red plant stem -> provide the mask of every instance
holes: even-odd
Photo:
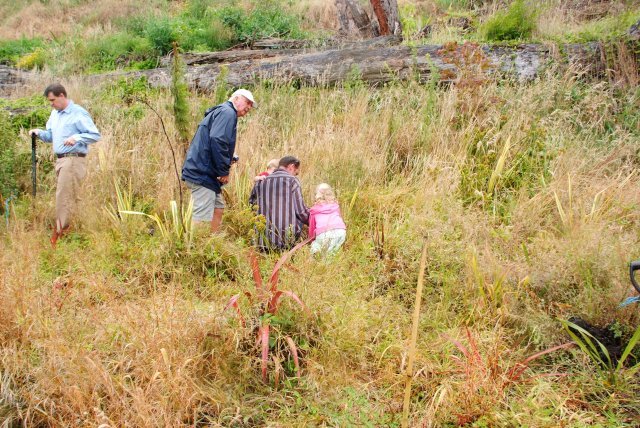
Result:
[[[298,354],[297,348],[292,338],[286,335],[285,339],[287,343],[288,344],[294,360],[294,363],[296,371],[296,376],[300,378],[300,368]]]
[[[290,250],[284,254],[283,254],[274,267],[271,275],[269,281],[271,292],[275,292],[277,288],[278,276],[280,270],[289,257],[305,245],[311,242],[314,239],[311,237],[299,243]]]
[[[263,282],[259,266],[257,257],[252,248],[249,255],[252,271],[254,282],[258,290],[263,290]]]
[[[260,338],[262,345],[261,360],[261,364],[262,378],[264,382],[267,382],[267,368],[269,349],[269,324],[263,324],[259,330]]]

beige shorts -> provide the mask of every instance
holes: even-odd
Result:
[[[193,220],[207,222],[212,221],[214,209],[224,209],[225,207],[224,201],[221,193],[217,193],[205,187],[186,181],[185,182],[186,186],[190,189],[193,202]]]

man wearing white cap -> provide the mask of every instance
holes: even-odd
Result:
[[[182,171],[182,178],[192,193],[193,205],[193,221],[210,222],[212,232],[216,232],[221,225],[223,212],[225,206],[221,193],[221,186],[229,182],[230,167],[233,162],[236,143],[236,135],[237,119],[246,115],[251,109],[257,105],[251,92],[245,89],[237,89],[227,102],[210,108],[205,112],[204,118],[200,123],[189,147]]]

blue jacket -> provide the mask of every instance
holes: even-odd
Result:
[[[200,123],[190,145],[182,170],[182,179],[207,188],[217,193],[221,193],[221,184],[217,178],[229,175],[232,158],[234,154],[236,142],[237,112],[230,101],[210,108],[205,113],[205,117]]]

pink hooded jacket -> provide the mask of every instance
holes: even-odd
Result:
[[[338,203],[335,202],[331,203],[317,204],[310,208],[309,231],[309,236],[314,238],[318,235],[327,231],[337,229],[346,229],[346,226],[343,220],[342,220]]]

